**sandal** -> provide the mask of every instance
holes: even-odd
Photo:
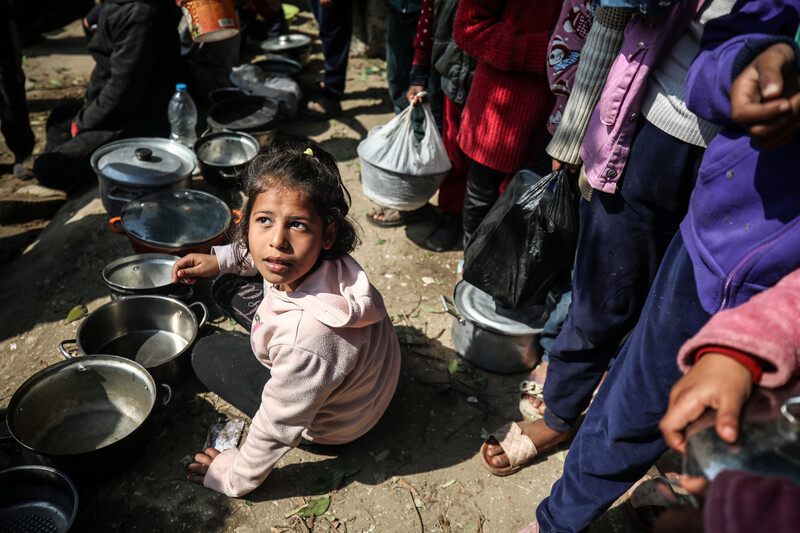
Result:
[[[307,103],[307,107],[304,112],[304,116],[316,119],[328,119],[340,115],[342,110],[340,102],[334,99],[324,96],[319,96],[316,100],[312,100]]]
[[[532,405],[529,398],[533,398],[537,399],[544,405],[543,389],[544,391],[544,380],[532,374],[528,374],[519,384],[520,397],[519,406],[520,412],[525,420],[532,421],[542,418],[539,408]]]
[[[426,221],[436,216],[435,210],[431,204],[425,204],[425,205],[413,211],[402,211],[392,208],[380,207],[374,208],[366,215],[367,221],[376,226],[381,227],[394,227]],[[382,219],[375,218],[382,215]]]
[[[681,487],[673,485],[667,477],[651,474],[652,470],[638,481],[625,493],[624,498],[625,507],[631,520],[643,531],[653,531],[653,525],[658,517],[666,510],[691,506],[697,508],[698,504],[694,496]]]
[[[482,445],[479,453],[483,466],[492,474],[498,476],[507,476],[515,473],[528,464],[536,457],[542,453],[555,449],[560,443],[570,438],[572,432],[565,433],[539,450],[527,436],[522,434],[522,430],[519,424],[515,422],[509,422],[491,434]],[[493,438],[502,449],[509,461],[509,465],[504,467],[497,467],[490,462],[487,454],[489,445]]]

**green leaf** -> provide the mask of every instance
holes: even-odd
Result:
[[[387,241],[384,239],[378,239],[376,242],[377,245],[381,245],[386,243]]]
[[[446,311],[436,308],[424,304],[420,304],[420,309],[426,312],[436,314],[440,314],[445,312]]]
[[[434,255],[434,253],[429,251],[426,251],[422,254],[428,257],[430,257]]]
[[[249,507],[251,507],[253,505],[252,501],[248,500],[245,500],[245,505]]]
[[[438,486],[437,485],[437,489],[442,489],[447,488],[455,484],[456,482],[456,480],[452,479],[448,481]]]
[[[461,362],[457,359],[453,359],[449,364],[448,367],[448,371],[450,375],[454,374],[459,371],[460,363]]]
[[[304,507],[298,510],[296,514],[302,517],[319,516],[326,512],[330,505],[330,496],[325,496],[323,497],[310,500]]]
[[[80,304],[70,310],[67,317],[67,323],[70,323],[74,321],[78,320],[84,316],[88,313],[88,309],[84,305]]]
[[[65,72],[69,71],[71,69],[68,67],[60,67],[55,70],[55,72],[58,74],[62,74]]]
[[[61,84],[61,82],[57,80],[52,79],[47,82],[51,85],[58,86],[62,85]]]

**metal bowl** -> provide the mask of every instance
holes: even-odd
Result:
[[[76,516],[78,508],[78,492],[73,482],[63,473],[50,467],[34,465],[26,465],[0,471],[0,531],[12,531],[62,533],[69,530]]]

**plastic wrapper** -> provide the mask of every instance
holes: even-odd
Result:
[[[505,307],[515,309],[526,306],[545,303],[548,292],[562,276],[572,268],[577,243],[579,224],[577,194],[571,188],[566,171],[560,170],[552,173],[543,178],[530,170],[523,169],[514,176],[509,185],[474,233],[466,247],[463,279],[497,299]]]
[[[361,176],[363,192],[371,200],[381,206],[406,211],[410,211],[423,206],[437,190],[452,166],[448,157],[428,102],[422,104],[425,116],[423,138],[418,141],[414,133],[412,114],[413,108],[409,106],[387,123],[372,129],[365,140],[358,144],[357,152],[361,160]]]
[[[230,79],[236,86],[250,94],[266,97],[276,101],[279,106],[279,115],[285,119],[297,115],[299,101],[302,97],[302,90],[296,81],[288,75],[276,73],[266,73],[257,66],[250,64],[245,64],[233,68],[230,75]]]

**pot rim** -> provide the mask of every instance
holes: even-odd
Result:
[[[215,168],[232,168],[243,167],[251,162],[257,156],[260,149],[260,145],[258,141],[254,136],[247,132],[227,129],[217,129],[203,135],[196,140],[193,146],[194,151],[198,161],[202,165]],[[226,165],[210,162],[200,157],[198,154],[203,145],[219,137],[225,136],[240,137],[249,142],[256,151],[255,155],[244,162],[236,165]]]
[[[177,255],[156,253],[145,253],[141,254],[136,254],[116,259],[104,267],[102,274],[103,280],[110,289],[120,291],[136,292],[163,289],[173,284],[172,282],[147,288],[126,286],[114,282],[110,279],[110,275],[119,267],[134,263],[144,263],[151,259],[153,263],[157,260],[161,260],[161,262],[171,261],[173,263],[181,258]]]
[[[216,196],[210,193],[194,189],[164,189],[147,194],[135,199],[128,203],[122,208],[119,221],[126,235],[131,239],[147,247],[173,250],[177,253],[181,250],[198,247],[215,240],[227,232],[231,225],[233,214],[230,208],[225,202]],[[220,207],[224,209],[226,221],[221,230],[205,239],[197,241],[182,243],[169,242],[146,239],[131,233],[127,228],[125,222],[125,214],[128,209],[133,209],[133,205],[137,202],[147,201],[151,196],[167,193],[172,194],[185,193],[189,192],[196,196],[205,197]]]
[[[472,287],[476,290],[479,290],[463,279],[456,283],[453,292],[453,304],[460,315],[474,325],[490,332],[506,336],[521,337],[540,334],[547,319],[548,313],[546,307],[541,305],[543,311],[538,321],[541,325],[534,327],[524,322],[514,321],[514,323],[525,327],[519,327],[512,331],[503,330],[498,326],[494,324],[490,324],[482,321],[462,305],[459,296],[465,289],[459,287]]]
[[[91,354],[60,361],[45,367],[32,375],[16,389],[8,404],[6,420],[9,432],[16,442],[25,448],[33,452],[44,456],[58,458],[74,457],[99,451],[114,445],[133,433],[143,426],[151,415],[155,407],[157,398],[156,383],[149,371],[143,366],[135,361],[124,357],[110,354]],[[92,450],[75,453],[57,453],[40,451],[19,438],[14,430],[14,422],[18,409],[18,405],[33,386],[47,376],[61,372],[68,371],[69,367],[84,365],[92,366],[104,362],[124,366],[132,373],[138,375],[146,381],[149,387],[150,405],[140,424],[121,439]]]
[[[73,503],[65,526],[68,531],[73,524],[78,512],[79,504],[79,494],[76,486],[72,479],[63,472],[53,467],[41,465],[21,465],[0,470],[0,478],[8,475],[12,475],[16,472],[26,473],[34,471],[42,472],[46,472],[53,475],[59,479],[59,481],[65,484],[64,488],[67,492],[71,492],[73,499]]]
[[[82,344],[82,332],[90,318],[111,307],[120,307],[131,303],[141,299],[156,300],[165,300],[180,307],[191,319],[193,326],[193,333],[186,346],[180,351],[169,358],[160,362],[156,365],[148,367],[139,363],[135,363],[149,373],[150,369],[154,370],[175,360],[191,348],[197,339],[201,327],[196,315],[189,305],[178,299],[170,296],[151,294],[142,294],[140,295],[133,295],[110,301],[97,308],[84,319],[79,326],[76,335],[75,342],[79,351],[83,357],[95,354],[87,354]],[[135,362],[134,360],[123,357],[123,359]]]

